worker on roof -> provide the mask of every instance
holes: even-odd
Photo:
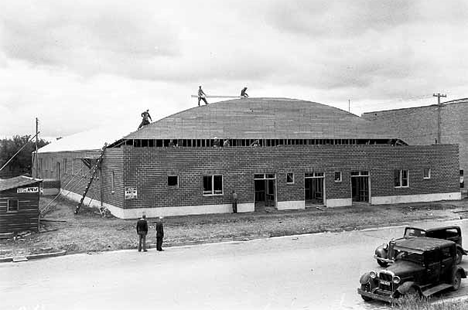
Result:
[[[147,125],[150,124],[150,120],[152,123],[152,119],[149,113],[149,109],[147,109],[147,110],[141,113],[142,121],[139,126],[138,129],[142,128],[142,127]]]
[[[207,106],[208,103],[206,99],[206,95],[202,89],[201,85],[200,87],[199,85],[198,96],[198,106],[200,106],[200,101],[203,100]]]
[[[247,98],[250,96],[245,92],[247,91],[247,87],[244,87],[241,91],[241,95],[240,93],[241,98]]]

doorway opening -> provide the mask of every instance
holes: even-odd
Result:
[[[255,202],[255,211],[258,212],[264,211],[269,208],[276,208],[276,174],[254,174],[254,180]]]
[[[355,172],[351,172],[351,177],[352,197],[352,201],[355,202],[363,202],[368,203],[369,201],[369,175],[368,171],[353,171]]]
[[[316,204],[323,205],[324,201],[324,172],[311,172],[305,174],[305,198],[306,204]]]

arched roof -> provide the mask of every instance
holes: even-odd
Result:
[[[283,98],[247,98],[219,102],[192,108],[172,115],[152,123],[128,135],[123,139],[211,139],[215,137],[237,139],[387,139],[394,138],[385,133],[374,123],[340,109],[314,102]]]

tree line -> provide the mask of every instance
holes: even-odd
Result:
[[[16,135],[11,138],[0,139],[0,169],[6,163],[24,146],[24,147],[8,164],[4,169],[0,171],[0,177],[12,177],[20,175],[31,175],[32,169],[33,152],[35,151],[35,139],[28,141],[31,139],[31,135],[19,136],[21,135]],[[38,143],[38,149],[48,144],[49,142],[39,138]]]

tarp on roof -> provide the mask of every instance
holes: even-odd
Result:
[[[43,181],[40,179],[35,179],[30,177],[24,176],[13,177],[15,178],[5,179],[0,179],[0,191],[3,191],[19,187],[37,183]]]
[[[135,120],[135,122],[121,123],[111,126],[101,127],[82,132],[61,138],[62,139],[53,142],[39,149],[37,153],[60,152],[75,151],[94,150],[98,150],[102,148],[105,143],[110,144],[120,139],[135,130],[138,126],[138,120]]]

